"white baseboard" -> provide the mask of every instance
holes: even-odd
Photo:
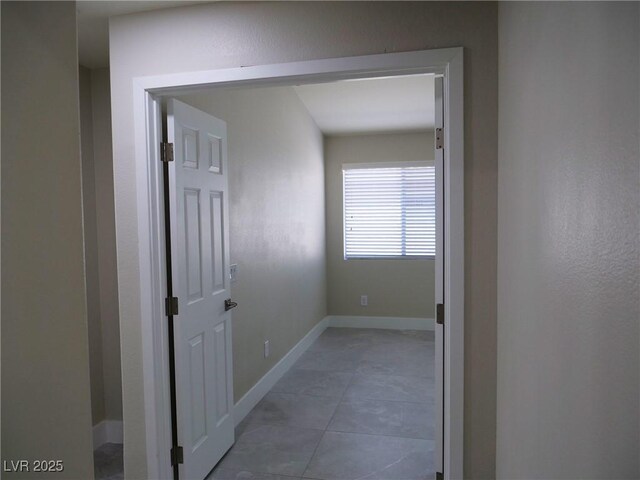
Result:
[[[94,450],[107,443],[123,443],[123,422],[116,420],[104,420],[93,426],[93,446]]]
[[[327,316],[317,324],[273,367],[234,405],[234,421],[237,426],[246,416],[271,389],[322,333],[327,327],[371,328],[410,330],[435,330],[435,319],[421,318],[381,317],[347,316]],[[94,428],[94,444],[95,442],[95,426]]]
[[[234,405],[234,419],[235,425],[238,425],[266,394],[322,333],[328,327],[329,317],[326,317],[317,324],[275,365]]]
[[[390,329],[409,330],[426,330],[435,331],[435,321],[431,318],[416,318],[394,317],[380,317],[358,316],[329,316],[329,327],[365,328]]]

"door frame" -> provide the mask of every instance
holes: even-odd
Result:
[[[139,277],[147,470],[149,478],[172,479],[173,471],[170,464],[171,426],[169,383],[168,336],[164,306],[166,286],[164,223],[163,171],[160,159],[160,144],[162,140],[162,98],[215,87],[257,87],[326,82],[349,79],[428,73],[442,75],[444,79],[445,134],[444,139],[444,278],[445,309],[444,342],[444,477],[454,479],[463,478],[464,328],[464,143],[463,94],[463,47],[305,61],[267,65],[179,73],[135,78],[133,82],[136,194],[139,267]]]

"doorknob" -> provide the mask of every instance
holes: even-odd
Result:
[[[230,299],[226,299],[224,303],[225,305],[225,311],[228,311],[238,306],[239,305],[235,302],[234,302],[229,298]]]

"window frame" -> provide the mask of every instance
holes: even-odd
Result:
[[[379,255],[347,256],[346,221],[345,182],[345,170],[354,170],[390,168],[404,168],[431,167],[435,169],[435,164],[434,160],[423,160],[419,161],[399,161],[352,163],[343,163],[341,167],[342,181],[342,229],[343,261],[374,260],[435,260],[435,253],[431,255]],[[434,203],[435,201],[435,192],[434,194]]]

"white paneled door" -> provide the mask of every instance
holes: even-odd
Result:
[[[174,160],[168,164],[168,187],[170,227],[171,277],[173,296],[178,298],[178,314],[173,316],[175,371],[175,396],[177,441],[182,448],[182,461],[178,469],[180,480],[203,480],[234,442],[231,315],[225,301],[230,298],[228,270],[229,259],[227,141],[225,122],[174,99],[167,101],[167,141],[173,144]]]

